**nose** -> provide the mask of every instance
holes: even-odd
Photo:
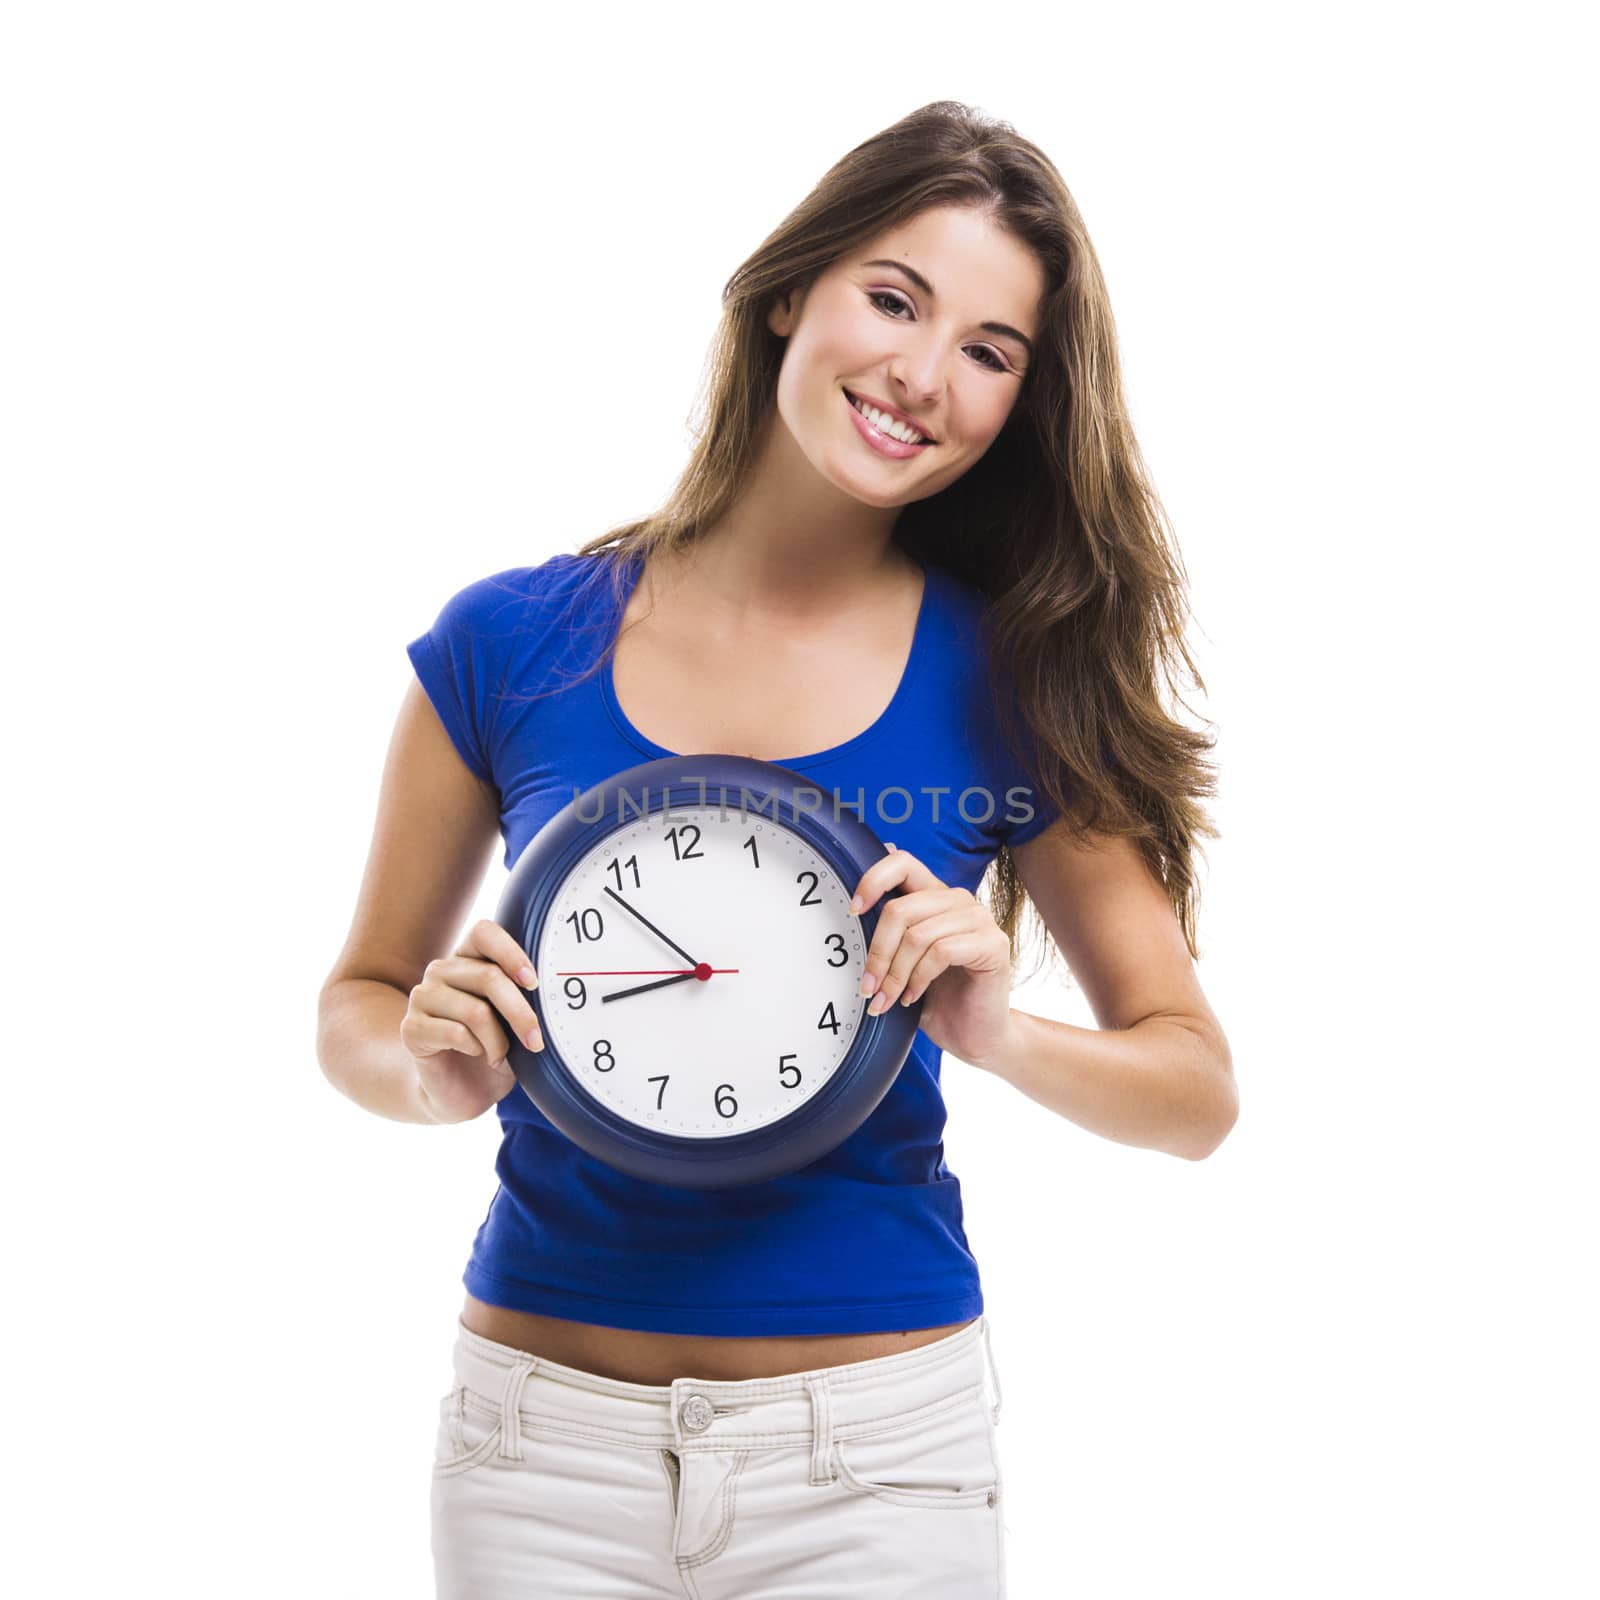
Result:
[[[895,392],[891,397],[906,409],[926,416],[936,405],[943,391],[942,355],[930,340],[924,347],[905,350],[891,365],[889,375]]]

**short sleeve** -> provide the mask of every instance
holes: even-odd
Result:
[[[447,600],[432,627],[407,645],[407,653],[422,686],[465,765],[481,780],[493,784],[494,710],[504,683],[507,648],[527,598],[525,587],[517,581],[529,569],[510,569],[467,586]]]
[[[985,746],[993,781],[995,804],[988,830],[997,845],[1013,848],[1026,843],[1046,831],[1061,816],[1061,812],[1037,784],[1033,767],[1013,754],[1002,732],[998,714],[991,703],[983,720]],[[1023,735],[1031,759],[1035,746],[1031,737]]]
[[[1007,793],[1000,813],[1001,819],[998,835],[1001,842],[1010,850],[1026,843],[1048,829],[1061,815],[1060,811],[1025,779]],[[1006,822],[1007,817],[1026,817],[1026,821]],[[1026,815],[1031,807],[1032,816]]]

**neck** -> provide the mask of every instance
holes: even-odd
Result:
[[[784,623],[877,608],[886,588],[904,584],[917,565],[892,540],[900,506],[871,507],[834,486],[802,454],[776,412],[761,458],[733,507],[699,535],[674,563],[724,609]]]

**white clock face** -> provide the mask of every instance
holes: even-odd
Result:
[[[639,1127],[695,1138],[731,1137],[778,1121],[818,1093],[842,1063],[858,1034],[868,1001],[857,995],[867,949],[861,919],[848,908],[853,891],[805,841],[773,821],[728,807],[676,806],[620,828],[582,858],[565,878],[546,917],[535,958],[546,1039],[592,1097]]]

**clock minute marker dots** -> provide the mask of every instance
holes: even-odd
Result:
[[[871,996],[853,998],[867,961],[866,921],[882,906],[849,868],[850,838],[834,839],[839,851],[819,850],[807,830],[828,832],[823,822],[733,818],[717,811],[714,786],[710,803],[673,794],[674,806],[611,831],[590,854],[565,856],[574,840],[552,833],[563,854],[526,852],[516,897],[503,896],[508,920],[540,940],[540,979],[557,979],[546,1075],[523,1083],[531,1098],[565,1078],[561,1109],[575,1115],[571,1136],[624,1169],[723,1187],[747,1165],[737,1149],[726,1162],[699,1163],[718,1138],[794,1115],[797,1132],[826,1105],[820,1091],[848,1070],[863,1077],[884,1073],[898,1046],[900,1005],[869,1012]],[[679,961],[673,968],[558,969],[559,956],[646,957],[643,935]],[[675,940],[666,927],[722,944],[737,927],[746,967],[722,970]],[[699,1001],[646,999],[652,990],[726,974],[745,979]],[[700,756],[641,770],[679,782],[680,769],[706,784]],[[606,1108],[638,1131],[620,1144],[590,1120]],[[868,1023],[881,1033],[882,1062],[862,1054]],[[627,996],[641,1004],[600,1014],[599,1001]],[[641,980],[599,990],[587,980],[599,976]],[[664,835],[660,824],[681,808],[692,817]],[[740,780],[749,762],[716,756]],[[834,1020],[817,1022],[818,1007]]]

